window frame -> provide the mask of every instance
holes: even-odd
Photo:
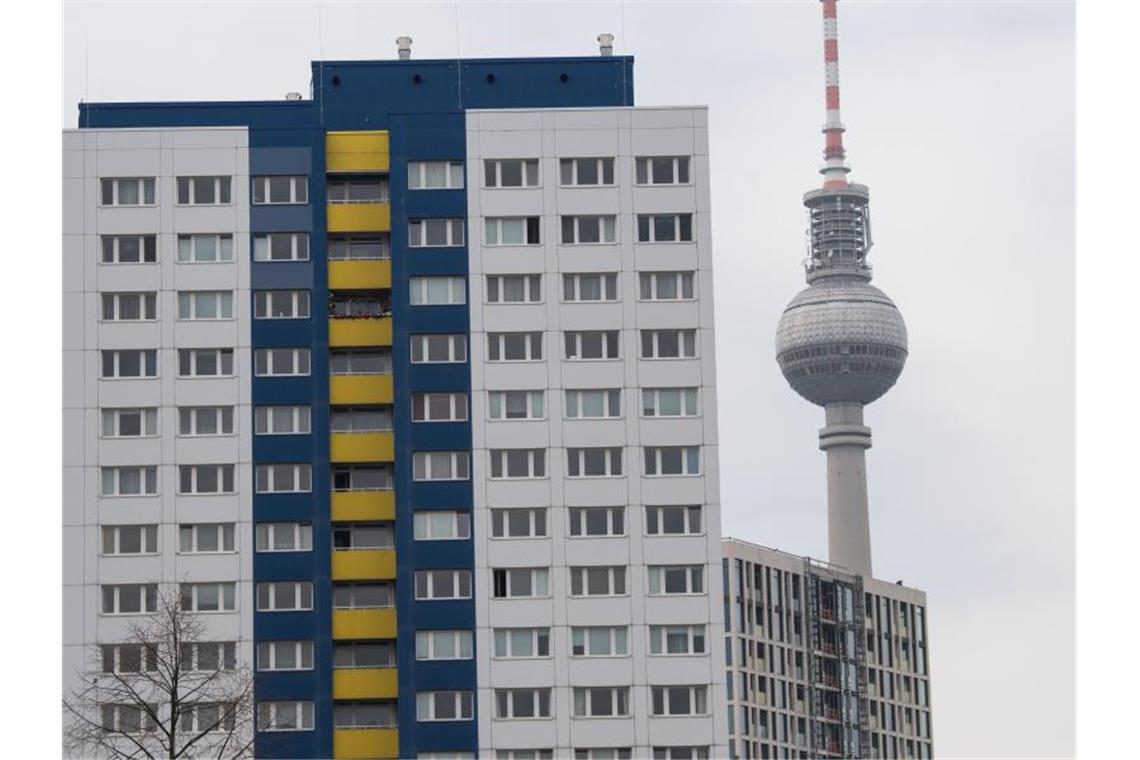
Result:
[[[626,477],[624,462],[624,447],[619,446],[615,447],[601,446],[603,447],[566,447],[567,465],[565,477],[569,479],[612,478],[621,478]],[[589,452],[600,451],[604,452],[605,472],[600,474],[594,473],[587,473],[587,457]]]
[[[545,566],[533,567],[491,567],[491,586],[490,599],[495,600],[530,599],[544,599],[552,596],[550,567]],[[525,586],[527,593],[518,592],[517,588],[522,582],[523,573],[526,577]]]
[[[463,217],[416,217],[408,219],[407,245],[409,249],[420,248],[438,248],[461,247],[466,246],[466,237]],[[428,243],[427,225],[433,222],[440,222],[445,223],[446,235],[446,243]]]
[[[568,641],[570,649],[569,657],[574,658],[624,658],[630,656],[630,627],[626,625],[608,625],[604,626],[571,626]],[[594,638],[590,633],[605,631],[608,648],[605,653],[593,651]]]
[[[667,717],[700,716],[709,715],[708,694],[708,686],[704,685],[650,685],[650,717]],[[687,712],[672,712],[670,690],[684,689],[688,690],[687,699],[691,709]],[[660,703],[661,710],[657,710]]]
[[[537,390],[487,390],[487,412],[489,421],[498,421],[513,422],[547,420],[547,412],[545,400],[545,389]],[[526,416],[508,416],[510,408],[509,400],[511,395],[523,394],[525,401]],[[533,414],[537,406],[541,408],[541,414],[537,415]]]
[[[474,582],[472,570],[463,568],[433,568],[416,570],[414,574],[414,600],[419,601],[450,601],[472,599]],[[451,574],[455,594],[451,596],[437,596],[435,588],[436,582],[436,574],[445,573]],[[424,581],[423,589],[425,593],[421,596],[421,577]],[[466,594],[462,593],[466,585]]]
[[[646,505],[645,531],[647,536],[703,535],[705,531],[704,510],[703,505],[667,505]],[[682,510],[684,526],[685,530],[681,532],[665,531],[665,515],[664,510]],[[698,515],[697,522],[700,530],[692,530],[694,511]]]
[[[489,521],[491,529],[490,540],[540,539],[550,538],[549,523],[549,509],[545,507],[490,507]],[[511,522],[510,515],[517,515],[526,512],[527,534],[516,534],[512,532],[512,527],[518,527]]]
[[[666,446],[644,446],[644,477],[698,477],[704,474],[702,451],[702,446],[698,445]],[[681,468],[679,472],[664,472],[665,456],[675,450],[679,450]]]
[[[466,185],[466,171],[465,162],[460,159],[445,159],[416,159],[407,161],[407,187],[408,191],[433,190],[447,190],[464,189]],[[445,183],[441,185],[432,185],[426,184],[426,180],[429,175],[428,168],[434,166],[443,165],[444,171]]]
[[[309,290],[303,289],[265,289],[252,291],[253,301],[253,319],[258,320],[298,320],[311,318],[311,294]],[[275,301],[283,296],[290,304],[289,314],[278,313],[274,306]]]
[[[415,661],[446,661],[451,662],[458,661],[473,660],[475,655],[474,648],[474,638],[472,629],[420,629],[415,632]],[[437,641],[450,633],[454,656],[436,656]]]
[[[233,581],[197,581],[179,583],[179,593],[183,609],[196,614],[231,613],[237,611],[237,583]],[[217,595],[217,609],[200,609],[202,602],[199,598],[201,592],[213,587]],[[191,601],[187,606],[187,599]]]
[[[157,180],[156,176],[139,176],[135,177],[100,177],[100,187],[99,206],[104,208],[117,207],[152,207],[158,205]],[[121,183],[134,182],[139,203],[128,203],[120,202],[120,191]],[[110,202],[108,202],[108,187],[111,189]]]
[[[540,362],[544,360],[543,339],[544,333],[540,331],[500,331],[496,332],[487,332],[487,346],[486,363],[509,363]],[[524,336],[525,354],[524,358],[505,358],[508,336],[519,335]]]
[[[617,185],[616,157],[587,157],[565,157],[559,159],[559,187],[611,187]],[[579,162],[589,162],[594,161],[596,174],[599,181],[594,183],[585,183],[577,181],[580,170]],[[566,182],[567,176],[566,171],[568,167],[570,171],[570,183]],[[611,181],[605,183],[607,175]]]
[[[158,359],[158,349],[102,349],[100,353],[100,380],[139,380],[154,379],[159,377]],[[121,358],[125,354],[138,354],[140,374],[135,375],[123,375]],[[109,358],[114,374],[106,374]]]
[[[622,330],[563,330],[563,353],[562,360],[569,362],[584,362],[617,361],[622,359]],[[587,338],[596,334],[600,336],[601,356],[584,356],[584,344]]]
[[[254,407],[254,436],[308,435],[312,433],[311,412],[311,405],[266,405]],[[291,422],[291,427],[286,430],[275,429],[275,424],[280,421],[277,415],[284,412],[286,409]]]
[[[490,248],[519,247],[536,247],[542,245],[542,217],[537,215],[516,215],[512,216],[489,216],[483,217],[483,246]],[[522,227],[522,242],[503,242],[503,228],[507,223],[521,221]]]
[[[263,581],[255,583],[254,596],[255,611],[260,612],[302,612],[314,610],[314,585],[312,581],[296,580],[278,580],[276,581]],[[279,606],[278,594],[279,588],[286,584],[292,585],[293,606]],[[261,589],[267,589],[267,595],[263,598]],[[305,606],[306,588],[307,587],[308,604]]]
[[[709,654],[709,646],[707,624],[655,624],[647,626],[649,642],[647,655],[657,657],[704,656]],[[685,637],[685,651],[670,651],[670,635],[678,635],[682,631]],[[699,639],[701,643],[701,649],[696,649],[696,644]]]
[[[280,463],[266,463],[256,464],[254,468],[254,493],[264,495],[299,493],[312,493],[312,464],[307,462],[295,463],[282,462]],[[291,467],[293,474],[291,478],[294,487],[286,489],[277,488],[278,468]],[[266,476],[263,481],[262,477],[263,472]]]
[[[653,597],[676,596],[702,596],[709,593],[704,565],[694,564],[654,564],[646,566],[648,581],[646,588],[646,595]],[[668,572],[682,570],[684,573],[685,591],[667,591]]]
[[[203,555],[236,554],[238,550],[236,524],[231,522],[213,522],[189,523],[179,522],[178,527],[178,545],[176,555]],[[207,529],[213,529],[218,548],[211,550],[198,548],[201,541],[201,534]],[[190,537],[189,544],[183,538],[188,535]]]
[[[641,409],[640,416],[644,418],[663,419],[691,418],[701,416],[700,407],[700,386],[680,386],[678,387],[643,387],[641,395]],[[677,407],[681,412],[677,414],[665,414],[660,411],[663,393],[677,393]]]
[[[639,330],[639,360],[654,361],[682,360],[699,358],[700,354],[697,340],[699,331],[695,328],[654,328]],[[677,356],[667,355],[661,355],[660,338],[663,333],[677,333],[678,351]],[[686,353],[686,342],[691,334],[691,354]],[[645,354],[646,340],[649,340],[652,351],[649,355]]]
[[[531,189],[541,187],[541,161],[537,158],[483,158],[482,189]],[[503,184],[503,165],[511,163],[519,163],[520,184],[516,185]],[[494,182],[489,181],[493,174]]]
[[[157,234],[108,234],[100,236],[100,250],[99,265],[141,265],[158,263],[157,250]],[[120,241],[126,239],[133,239],[137,241],[139,259],[135,261],[127,261],[121,260],[122,248]]]
[[[229,206],[234,204],[233,181],[233,175],[177,175],[175,179],[175,205],[179,207],[198,206]],[[197,200],[199,193],[199,183],[209,181],[212,185],[210,197],[216,200],[202,201]]]
[[[570,575],[570,590],[568,596],[572,598],[607,597],[625,597],[630,595],[630,589],[628,567],[624,565],[575,565],[568,567]],[[606,571],[606,585],[608,589],[606,593],[593,593],[589,591],[590,570],[596,571],[601,570]],[[617,590],[620,585],[621,591]]]
[[[253,176],[250,180],[250,200],[251,206],[304,205],[308,205],[308,175],[281,175],[267,174]],[[283,179],[289,180],[289,200],[283,201],[277,201],[271,200],[272,193],[271,191],[273,179]],[[262,200],[258,201],[259,189]]]
[[[694,225],[695,212],[688,211],[684,212],[668,212],[645,214],[636,214],[635,220],[636,230],[635,242],[642,245],[653,244],[668,244],[693,243],[696,239]],[[667,218],[672,221],[672,238],[664,238],[658,239],[658,223]]]
[[[235,410],[233,406],[177,406],[179,420],[178,437],[202,437],[231,436],[235,434]],[[200,425],[200,418],[204,418],[208,412],[212,412],[215,419],[215,432],[197,432]],[[189,428],[190,432],[184,432],[186,420],[190,422]]]
[[[306,377],[311,376],[312,366],[311,351],[310,347],[267,347],[253,349],[254,377],[274,378],[287,377]],[[276,365],[279,358],[283,356],[286,351],[291,352],[290,372],[278,371]]]
[[[312,523],[288,521],[279,522],[273,521],[257,521],[254,526],[254,552],[259,553],[295,553],[313,551],[313,528]],[[286,548],[278,548],[277,541],[277,533],[286,531],[286,527],[292,535],[292,543]]]
[[[464,450],[424,450],[413,452],[413,482],[420,482],[444,481],[445,482],[470,480],[471,472],[470,451]],[[451,454],[450,477],[436,477],[434,472],[435,466],[431,455]]]
[[[513,274],[489,274],[485,276],[485,300],[486,304],[509,305],[539,304],[544,303],[542,291],[542,273],[515,273]],[[507,282],[516,279],[522,281],[522,288],[523,298],[519,300],[508,300],[504,297],[506,292],[505,286]]]
[[[315,730],[314,711],[314,702],[307,700],[269,700],[258,702],[255,716],[257,733],[273,733],[311,731]],[[291,706],[295,712],[295,725],[282,727],[277,726],[278,713],[283,706]]]
[[[107,557],[114,556],[145,556],[159,554],[161,550],[158,543],[159,525],[155,523],[132,523],[128,524],[100,524],[99,555]],[[138,539],[139,551],[126,551],[122,550],[124,530],[134,529],[138,531]]]
[[[257,232],[253,234],[252,260],[255,264],[272,263],[306,262],[311,260],[311,239],[308,231],[280,231],[278,232]],[[285,258],[275,258],[273,254],[275,249],[274,240],[287,236],[289,240],[290,256]]]
[[[628,536],[628,521],[625,514],[626,506],[574,506],[566,507],[569,519],[569,539],[624,537]],[[605,511],[606,533],[589,533],[590,522],[588,512]],[[615,531],[615,525],[621,529]]]
[[[604,303],[615,303],[620,301],[620,272],[563,272],[562,303],[587,303],[591,304]],[[602,298],[582,298],[583,278],[599,277],[599,292]],[[574,297],[567,297],[568,290]],[[606,296],[612,293],[612,298]]]
[[[559,215],[559,245],[568,246],[613,245],[620,243],[616,214],[576,214],[572,215]],[[582,223],[584,219],[597,220],[598,226],[598,240],[582,240]]]
[[[632,716],[630,703],[631,699],[631,686],[573,686],[571,692],[571,718],[576,719],[624,719]],[[613,709],[610,713],[593,713],[595,694],[599,692],[609,692],[610,703]]]
[[[235,259],[235,242],[233,233],[181,233],[176,235],[175,244],[175,264],[232,264]],[[213,258],[203,259],[198,259],[198,239],[213,238]],[[183,256],[188,253],[188,257]]]
[[[490,658],[503,660],[512,659],[530,660],[535,659],[549,659],[553,657],[551,646],[552,638],[550,626],[522,626],[518,627],[497,627],[492,630],[490,653]],[[515,633],[524,638],[529,631],[530,650],[533,654],[515,654]]]
[[[413,423],[434,423],[467,422],[469,418],[469,406],[467,393],[454,391],[441,391],[437,392],[413,392],[412,397],[412,413],[411,417]],[[433,401],[446,401],[449,417],[433,417]]]
[[[564,393],[563,418],[569,420],[621,419],[625,416],[623,412],[623,400],[624,388],[565,388]],[[601,394],[601,405],[604,412],[600,415],[584,414],[585,400],[589,398],[593,398],[595,394]]]
[[[176,494],[180,496],[202,496],[231,495],[237,493],[236,486],[236,465],[231,463],[205,463],[202,464],[177,465],[178,480]],[[214,472],[216,478],[217,490],[199,490],[200,485],[199,481],[202,474],[210,471]],[[187,475],[189,478],[190,488],[186,490]]]
[[[435,333],[423,333],[410,335],[410,364],[465,364],[468,360],[467,342],[465,334]],[[448,356],[453,357],[445,361],[434,361],[429,359],[431,338],[442,338],[448,338]],[[453,358],[462,353],[462,358]]]
[[[455,306],[468,304],[466,277],[461,275],[417,275],[409,277],[409,305],[413,307],[422,306]],[[446,283],[447,289],[447,299],[443,301],[437,301],[429,300],[432,293],[432,283]]]
[[[497,721],[550,720],[554,718],[553,691],[550,687],[512,687],[508,688],[494,688],[493,693],[494,706],[492,714],[492,719]],[[518,708],[516,697],[529,693],[531,697],[534,715],[515,715]],[[504,711],[504,705],[508,708]]]
[[[471,526],[471,516],[469,512],[461,510],[415,510],[413,514],[413,541],[422,541],[468,540],[472,537]],[[432,529],[433,525],[431,518],[442,515],[447,515],[451,517],[452,532],[447,535],[435,535]]]
[[[107,439],[121,439],[154,438],[160,435],[158,428],[158,407],[101,407],[100,412],[100,428],[99,437]],[[139,428],[140,432],[136,435],[125,434],[121,432],[123,427],[123,417],[132,414],[137,414],[139,418]]]
[[[634,163],[634,185],[641,187],[678,186],[688,186],[693,184],[693,163],[691,155],[669,155],[653,156],[648,155],[644,156],[636,156]],[[656,165],[653,161],[662,161],[671,160],[670,174],[673,179],[667,182],[663,181],[656,181]],[[681,181],[682,166],[686,177],[685,181]]]
[[[190,380],[208,378],[230,378],[236,376],[234,364],[235,352],[234,348],[221,348],[204,347],[200,348],[177,348],[177,378]],[[208,353],[212,353],[217,371],[212,373],[199,373],[198,368],[199,361]],[[184,373],[183,368],[190,370]]]
[[[537,480],[549,477],[546,465],[546,456],[547,450],[543,448],[504,448],[500,449],[488,449],[489,462],[488,473],[488,478],[492,480]],[[526,452],[527,475],[510,475],[512,461],[511,452]]]
[[[142,322],[156,322],[159,318],[158,314],[157,291],[125,291],[121,292],[100,292],[101,307],[99,321],[103,323]],[[123,316],[124,306],[128,299],[136,301],[139,316],[132,318]]]
[[[234,309],[234,294],[232,290],[179,290],[177,294],[177,306],[176,321],[214,322],[227,321],[232,321],[237,318]],[[209,298],[213,300],[215,313],[221,315],[212,317],[196,315],[199,309],[199,298]]]
[[[100,584],[100,614],[108,616],[143,615],[157,612],[158,583],[120,583],[116,584]],[[122,606],[123,593],[132,590],[138,594],[139,610],[123,611]],[[111,592],[112,608],[109,612],[107,608],[108,592]]]
[[[638,271],[638,300],[642,302],[689,302],[698,300],[698,294],[696,280],[696,271],[675,270],[677,271]],[[675,291],[678,295],[672,298],[659,296],[660,282],[667,278],[672,278],[675,287]],[[689,295],[685,297],[686,285]]]
[[[472,721],[474,717],[475,694],[469,690],[438,690],[425,690],[416,692],[416,722],[459,722]],[[458,717],[437,717],[438,707],[438,699],[446,695],[452,695],[454,714]],[[425,710],[421,708],[429,705],[431,709]]]
[[[122,498],[153,497],[158,495],[158,465],[117,465],[115,466],[101,466],[100,471],[100,498]],[[122,471],[136,470],[139,477],[140,490],[136,493],[126,493],[122,491]],[[107,490],[108,474],[112,477],[113,490]]]
[[[254,655],[254,665],[257,672],[300,672],[314,670],[314,642],[310,640],[262,640],[257,642]],[[279,648],[292,645],[295,667],[281,667],[277,664]],[[308,663],[306,667],[306,652]]]

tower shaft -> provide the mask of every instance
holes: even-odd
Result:
[[[820,447],[827,455],[828,527],[829,562],[842,566],[852,573],[872,577],[868,499],[865,451],[871,446],[871,429],[863,424],[863,404],[855,402],[836,402],[825,405],[825,426],[819,431]]]

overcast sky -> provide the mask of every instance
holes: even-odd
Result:
[[[868,458],[875,575],[922,588],[929,594],[936,752],[943,757],[1070,757],[1074,751],[1073,689],[1074,8],[1065,2],[840,2],[840,49],[846,141],[853,179],[872,188],[875,281],[899,306],[908,324],[911,356],[897,387],[867,410],[875,441]],[[597,33],[615,33],[617,53],[635,55],[635,103],[710,106],[723,533],[792,552],[826,557],[824,456],[816,447],[823,414],[788,389],[774,361],[773,334],[780,312],[803,284],[803,192],[818,186],[823,114],[821,29],[818,3],[803,1],[762,3],[380,4],[250,3],[68,4],[65,13],[63,125],[74,128],[78,100],[278,99],[290,90],[308,93],[310,59],[395,58],[394,37],[410,34],[415,58],[596,54]]]

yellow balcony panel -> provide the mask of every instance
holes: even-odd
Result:
[[[367,131],[331,131],[326,133],[326,172],[331,173],[354,172],[389,172],[389,135],[387,131],[375,130]]]
[[[327,210],[327,228],[329,232],[338,233],[371,232],[386,232],[391,230],[390,204],[385,202],[372,203],[364,202],[362,203],[329,203]]]
[[[391,289],[391,260],[336,260],[328,262],[328,288],[337,290]]]
[[[364,404],[389,404],[393,402],[393,376],[389,375],[335,375],[330,378],[330,403],[335,405]]]
[[[337,759],[346,759],[355,760],[369,758],[397,758],[399,754],[398,737],[398,730],[394,728],[347,728],[343,729],[334,729],[333,757]]]
[[[397,668],[338,668],[333,670],[333,699],[341,700],[397,698]]]
[[[395,551],[390,549],[344,549],[332,551],[332,580],[339,581],[370,580],[378,579],[387,580],[396,578],[396,560]]]
[[[332,433],[331,438],[330,460],[334,463],[386,462],[394,461],[394,434],[390,432],[378,432],[376,433]]]
[[[396,609],[333,609],[332,637],[339,640],[362,639],[394,639],[397,635]]]
[[[329,322],[329,345],[334,348],[343,347],[369,347],[392,346],[392,317],[382,317],[370,318],[331,318]]]
[[[395,506],[394,491],[340,491],[331,493],[331,520],[336,521],[389,521],[395,519]]]

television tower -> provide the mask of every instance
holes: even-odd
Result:
[[[785,377],[794,390],[809,401],[825,408],[825,426],[819,431],[820,447],[827,457],[829,562],[868,578],[872,577],[865,452],[871,445],[871,430],[864,423],[862,410],[892,387],[901,373],[907,357],[907,333],[902,315],[888,296],[870,284],[872,269],[866,258],[872,244],[869,213],[869,191],[866,186],[849,182],[840,110],[836,0],[821,0],[823,9],[826,110],[825,141],[822,188],[806,192],[803,201],[808,210],[810,254],[805,263],[807,287],[793,298],[781,315],[776,336],[776,358]]]

